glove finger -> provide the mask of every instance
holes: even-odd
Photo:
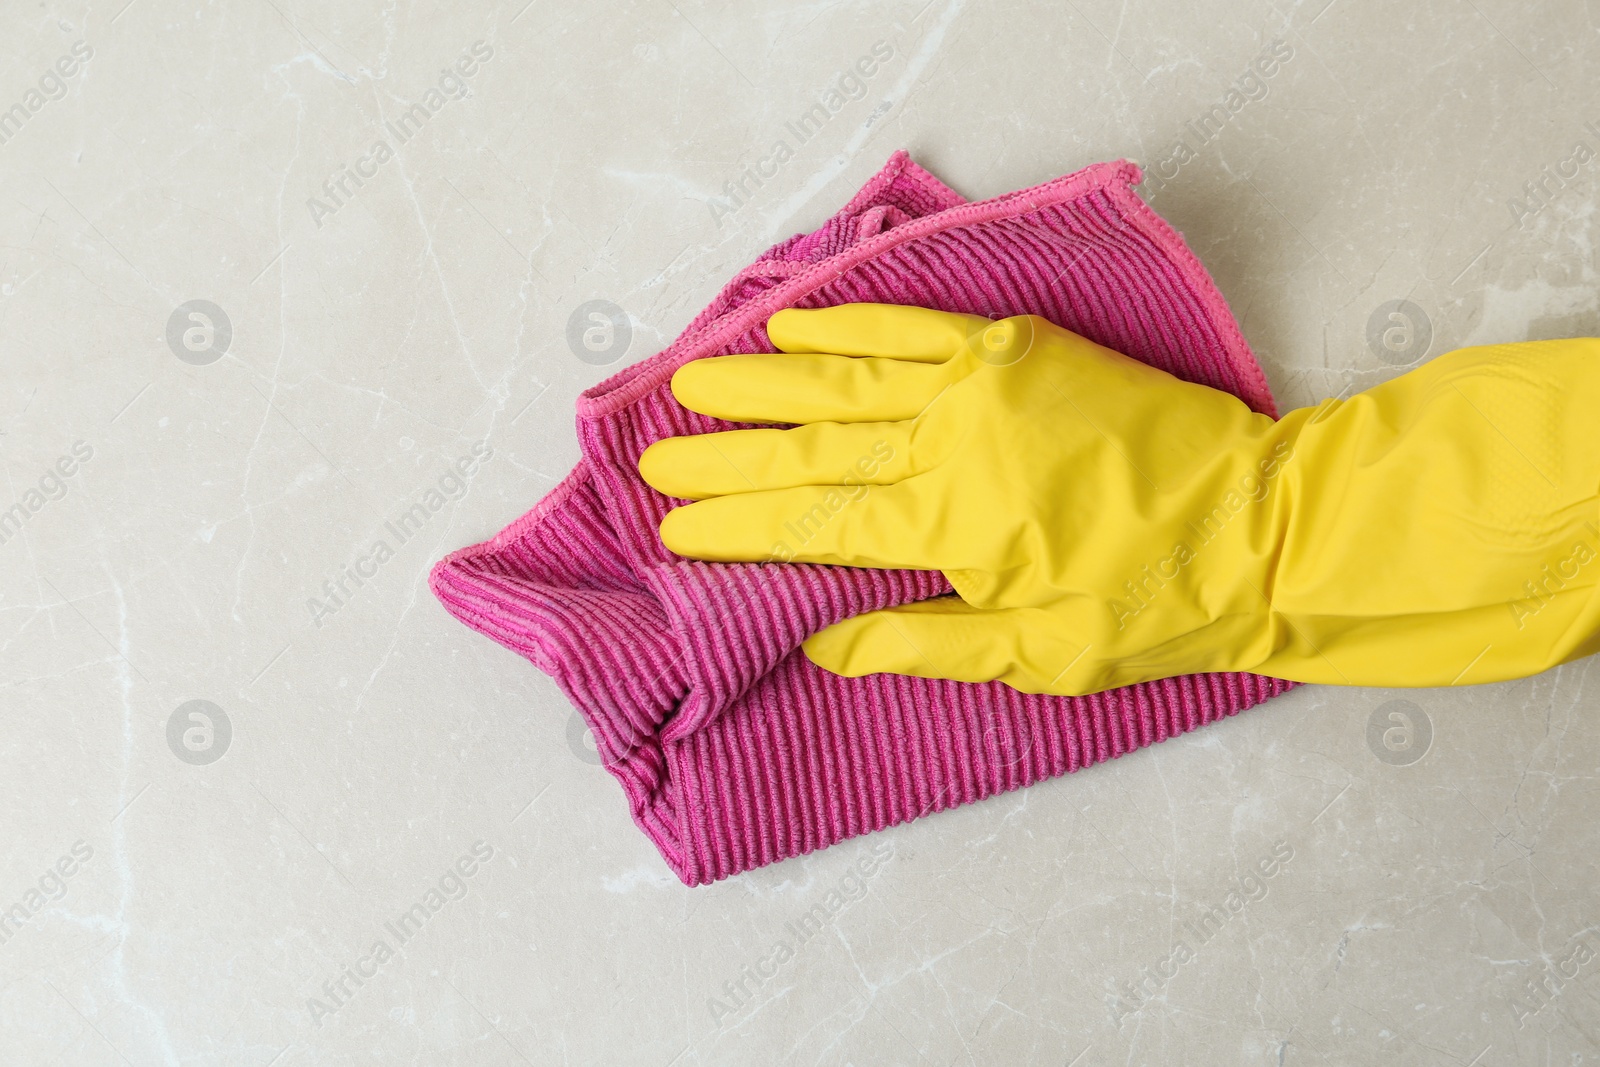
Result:
[[[866,423],[821,422],[789,429],[756,429],[674,437],[655,442],[641,454],[638,467],[645,482],[666,495],[692,500],[724,495],[805,486],[853,486],[890,484],[910,474],[910,422]]]
[[[942,363],[967,346],[971,340],[994,323],[981,316],[944,312],[921,307],[874,303],[853,303],[818,309],[787,308],[774,313],[767,322],[768,338],[785,353],[830,353],[849,356],[878,357],[922,363]]]
[[[890,485],[815,485],[714,497],[677,508],[666,515],[660,526],[661,541],[670,551],[686,557],[723,562],[805,562],[860,567],[938,569],[930,539],[921,532],[937,529],[928,523],[927,505],[908,490],[909,482]]]
[[[728,421],[789,423],[894,421],[913,418],[950,384],[957,370],[947,365],[906,362],[884,358],[858,358],[836,354],[805,353],[797,354],[740,354],[694,360],[677,369],[670,384],[676,400],[691,410]]]
[[[1084,646],[1058,634],[1058,621],[1036,608],[986,609],[975,607],[951,595],[853,616],[813,635],[804,642],[803,651],[813,663],[833,673],[853,677],[877,673],[889,673],[972,682],[1002,681],[1022,691],[1075,695],[1092,680],[1077,678],[1072,669],[1084,654]]]

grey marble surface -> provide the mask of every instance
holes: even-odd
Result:
[[[664,345],[737,269],[770,243],[818,224],[899,146],[970,198],[991,196],[1110,158],[1134,157],[1151,170],[1144,191],[1214,272],[1285,407],[1382,381],[1416,359],[1464,344],[1600,333],[1596,278],[1600,40],[1594,3],[1493,0],[1213,2],[733,4],[707,0],[429,4],[47,0],[0,9],[0,507],[22,506],[0,545],[0,909],[0,1062],[7,1064],[625,1064],[629,1065],[1578,1064],[1600,1060],[1596,665],[1589,660],[1511,685],[1403,692],[1307,687],[1221,724],[1085,772],[701,889],[683,889],[639,832],[550,679],[445,614],[424,581],[433,560],[498,529],[548,491],[578,457],[570,412],[577,393]],[[331,606],[323,588],[478,441],[494,452],[364,584]],[[861,896],[729,1011],[726,989],[860,860],[882,855]],[[737,210],[717,210],[724,185],[772,152],[787,123],[836,86],[847,98]],[[598,298],[623,308],[633,327],[627,349],[584,359],[565,340],[573,309]],[[434,891],[444,903],[389,956],[371,956],[393,918]],[[856,92],[839,75],[878,45],[892,54]]]

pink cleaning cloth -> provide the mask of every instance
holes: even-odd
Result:
[[[1294,686],[1287,681],[1241,673],[1191,675],[1075,698],[1024,695],[1000,683],[961,683],[893,675],[844,678],[816,668],[798,648],[807,636],[850,615],[953,591],[938,572],[889,571],[809,565],[704,563],[674,556],[658,541],[657,524],[675,502],[646,487],[635,469],[641,452],[656,439],[734,427],[683,409],[669,393],[670,375],[690,359],[773,350],[763,324],[778,309],[865,301],[913,305],[997,317],[1031,313],[1189,380],[1234,392],[1257,411],[1276,416],[1267,383],[1218,290],[1181,238],[1131,190],[1142,174],[1132,162],[1102,163],[1022,191],[971,204],[898,151],[846,206],[816,231],[781,242],[739,273],[669,347],[582,394],[576,405],[582,461],[546,498],[490,540],[455,552],[434,566],[430,586],[450,612],[551,675],[588,722],[603,762],[624,787],[633,817],[684,884],[702,884],[1110,759],[1242,710]]]

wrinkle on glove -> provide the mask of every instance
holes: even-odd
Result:
[[[676,502],[645,485],[636,467],[644,449],[661,438],[738,428],[678,405],[667,384],[678,367],[699,357],[774,351],[763,325],[780,308],[877,301],[994,317],[1033,314],[1190,381],[1230,391],[1259,413],[1276,414],[1264,377],[1215,286],[1177,234],[1131,191],[1141,172],[1130,162],[1103,163],[1031,188],[971,205],[898,151],[847,206],[816,231],[777,244],[735,277],[671,346],[582,394],[577,405],[581,462],[546,499],[493,538],[453,553],[435,566],[429,583],[443,604],[463,622],[523,655],[555,679],[589,724],[604,763],[625,789],[633,816],[683,882],[701,884],[1110,759],[1232,714],[1294,687],[1292,682],[1245,673],[1196,674],[1076,697],[1030,696],[998,682],[968,683],[883,674],[848,679],[814,666],[799,649],[805,638],[846,617],[952,592],[941,574],[786,564],[719,564],[682,559],[661,545],[656,528]]]

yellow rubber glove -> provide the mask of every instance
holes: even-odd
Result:
[[[859,304],[774,314],[767,333],[784,354],[726,356],[687,363],[672,379],[673,394],[690,409],[728,420],[801,424],[667,439],[648,448],[639,463],[645,481],[668,495],[699,501],[670,511],[660,528],[665,546],[684,556],[723,561],[778,561],[941,570],[959,594],[852,617],[809,638],[805,654],[837,674],[897,673],[971,681],[1000,680],[1024,692],[1076,695],[1191,672],[1246,670],[1306,682],[1387,686],[1449,685],[1519,678],[1596,650],[1599,630],[1600,339],[1533,342],[1456,350],[1362,394],[1293,411],[1275,423],[1227,393],[1182,381],[1030,315],[993,321],[918,308]]]

